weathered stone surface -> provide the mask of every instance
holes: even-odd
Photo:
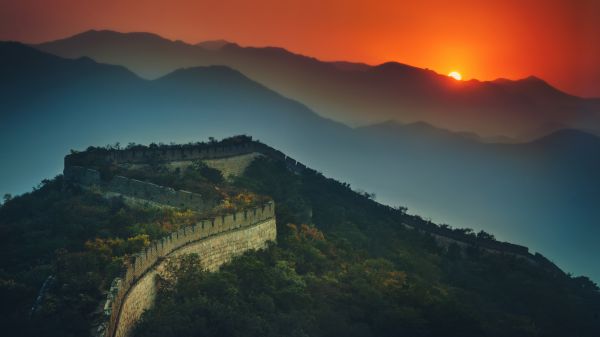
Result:
[[[223,176],[225,178],[241,176],[254,159],[263,155],[257,152],[251,152],[251,153],[236,155],[231,157],[227,157],[211,159],[198,159],[209,167],[219,170]],[[167,169],[171,172],[183,171],[194,164],[196,160],[177,160],[175,161],[170,161],[162,163],[166,169]],[[127,162],[118,164],[122,167],[128,169],[142,169],[147,168],[151,165],[142,163],[130,163]]]
[[[211,271],[216,271],[223,264],[229,261],[234,257],[242,254],[247,251],[264,248],[268,241],[276,240],[276,223],[274,218],[270,218],[250,227],[244,227],[220,233],[183,246],[166,255],[167,258],[193,253],[198,254],[203,267]],[[155,301],[157,290],[155,279],[159,271],[167,260],[163,259],[151,268],[132,285],[129,291],[124,297],[121,308],[117,317],[114,332],[114,337],[125,337],[129,335],[132,329],[141,316],[143,312],[151,307]]]
[[[145,201],[150,204],[159,205],[163,205],[180,208],[188,208],[200,212],[210,209],[215,206],[212,202],[206,200],[199,194],[183,190],[176,190],[172,188],[158,185],[148,182],[128,178],[121,176],[116,176],[108,181],[102,181],[100,174],[97,170],[76,166],[70,166],[64,168],[64,176],[66,180],[86,188],[94,187],[103,191],[105,195],[112,196],[122,196],[137,202]]]
[[[208,144],[183,146],[174,145],[157,148],[129,149],[98,151],[87,151],[70,154],[65,157],[65,167],[76,166],[89,166],[86,164],[91,162],[100,163],[111,163],[128,167],[135,168],[137,164],[145,165],[149,163],[161,163],[166,164],[173,163],[175,166],[196,160],[206,160],[236,157],[254,153],[259,153],[275,160],[284,161],[289,169],[294,172],[301,172],[308,169],[307,167],[294,159],[289,157],[280,151],[260,142],[251,140],[233,145]]]
[[[144,311],[153,305],[157,292],[155,280],[157,274],[164,265],[165,259],[189,253],[197,253],[205,269],[214,271],[234,257],[250,250],[264,248],[268,241],[276,240],[276,225],[274,203],[269,202],[261,206],[204,220],[175,232],[160,240],[152,242],[150,246],[132,257],[125,271],[107,298],[105,305],[106,320],[100,324],[102,336],[115,337],[127,337]],[[65,157],[64,176],[66,180],[86,188],[97,190],[107,196],[122,196],[126,201],[137,204],[164,207],[188,208],[201,213],[215,206],[198,194],[119,176],[114,177],[108,181],[102,181],[100,172],[85,166],[112,164],[128,168],[138,168],[152,164],[163,164],[173,171],[184,169],[199,159],[208,166],[220,170],[224,177],[239,176],[257,156],[264,156],[283,161],[290,170],[297,173],[307,170],[305,166],[279,151],[259,142],[247,140],[228,145],[216,144],[205,144],[108,150],[98,149],[72,154]]]
[[[241,176],[252,161],[262,155],[253,151],[252,153],[240,155],[232,157],[223,158],[217,159],[208,159],[202,161],[209,167],[219,170],[225,178]]]

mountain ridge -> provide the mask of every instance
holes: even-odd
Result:
[[[575,330],[581,336],[592,337],[600,325],[600,289],[589,277],[568,275],[542,255],[529,253],[526,247],[496,240],[493,234],[449,227],[376,202],[371,196],[301,164],[276,149],[243,135],[206,143],[136,145],[90,148],[66,155],[64,175],[43,182],[35,191],[9,199],[0,207],[1,253],[2,279],[0,289],[8,301],[0,301],[2,327],[13,336],[86,336],[153,336],[170,337],[198,335],[248,337],[299,335],[320,336],[397,336],[399,331],[422,337],[538,336],[561,337]],[[208,160],[257,152],[264,154],[251,160],[235,179],[224,179],[220,170],[196,164],[170,169],[168,162],[192,159],[208,165]],[[206,197],[217,197],[215,207],[203,212]],[[213,319],[197,324],[198,313]],[[201,189],[209,193],[190,196]]]
[[[563,92],[542,81],[537,81],[530,78],[506,81],[455,81],[444,75],[428,70],[392,62],[371,66],[321,61],[316,58],[293,53],[278,47],[243,47],[233,44],[227,44],[216,50],[208,50],[192,45],[181,45],[166,39],[160,41],[161,49],[152,46],[121,45],[117,51],[109,42],[89,41],[85,43],[75,43],[71,38],[35,45],[36,48],[67,57],[86,55],[102,62],[124,65],[147,78],[158,77],[178,68],[201,65],[226,65],[240,71],[250,78],[286,96],[302,102],[322,115],[352,126],[367,125],[391,119],[405,123],[421,120],[456,131],[469,131],[488,136],[500,135],[527,140],[555,131],[553,126],[562,125],[566,128],[585,128],[600,132],[600,100],[580,98]],[[104,34],[121,38],[131,36],[125,33],[112,32]]]
[[[28,45],[44,50],[45,45],[75,40],[83,40],[91,38],[130,38],[143,37],[153,41],[167,44],[171,43],[183,45],[191,47],[199,47],[203,49],[219,49],[226,46],[233,49],[243,49],[264,50],[320,62],[323,63],[349,65],[350,70],[354,70],[362,68],[375,70],[379,69],[394,68],[400,68],[424,71],[446,78],[447,76],[430,69],[414,66],[396,61],[387,61],[376,64],[368,64],[363,62],[341,61],[328,61],[298,53],[293,52],[283,47],[271,46],[242,46],[235,42],[224,39],[208,40],[202,41],[192,44],[179,40],[172,40],[155,33],[141,31],[125,32],[121,32],[109,29],[89,29],[89,30],[67,37],[40,43],[30,44]],[[543,79],[534,75],[530,75],[525,77],[514,79],[502,78],[502,77],[490,80],[482,80],[474,78],[472,80],[479,83],[502,83],[538,82],[550,87],[557,91],[570,96],[581,98],[582,97],[565,92],[553,86]],[[203,48],[204,43],[220,45],[220,47]],[[585,99],[600,100],[600,97],[591,97]]]
[[[391,68],[407,69],[419,71],[425,71],[446,78],[447,76],[427,68],[422,68],[396,61],[387,61],[376,64],[368,64],[363,62],[341,61],[328,61],[298,53],[293,52],[285,48],[276,46],[242,46],[237,43],[225,39],[205,40],[192,44],[179,40],[172,40],[155,33],[141,31],[121,32],[109,29],[91,29],[67,37],[40,43],[30,44],[28,45],[38,48],[45,45],[73,40],[103,37],[104,38],[128,38],[145,37],[156,42],[181,44],[191,47],[202,47],[203,43],[220,45],[220,48],[207,48],[210,49],[217,49],[227,46],[233,49],[250,49],[271,51],[316,61],[322,63],[355,65],[358,68],[367,67],[372,70]],[[570,94],[555,87],[550,84],[545,80],[535,75],[530,75],[522,78],[512,79],[500,77],[495,79],[487,80],[481,80],[474,77],[472,80],[479,83],[516,83],[537,82],[545,85],[561,93],[574,97],[584,98],[576,95]],[[591,97],[585,99],[600,100],[600,97]]]
[[[61,59],[62,66],[32,72],[26,64],[14,66],[27,58],[15,58],[15,63],[0,62],[0,72],[14,71],[12,77],[0,75],[0,104],[9,117],[0,115],[0,148],[5,157],[0,178],[1,193],[24,192],[41,179],[59,173],[62,165],[56,158],[74,148],[84,148],[91,144],[171,142],[185,143],[197,139],[199,134],[215,137],[237,134],[249,134],[266,143],[272,143],[307,165],[351,184],[356,188],[376,193],[378,201],[391,205],[405,204],[411,211],[439,221],[495,232],[499,239],[529,246],[532,250],[546,252],[560,267],[580,273],[596,268],[592,258],[599,250],[592,239],[599,229],[592,220],[598,216],[596,187],[600,170],[596,146],[582,146],[575,156],[551,144],[486,144],[463,135],[445,131],[438,132],[422,123],[413,124],[407,131],[379,132],[376,127],[370,132],[362,132],[321,116],[305,105],[269,88],[238,71],[217,67],[180,70],[168,79],[150,81],[136,76],[119,67],[82,61],[95,70],[88,73],[79,72],[79,60]],[[576,241],[580,249],[576,251],[562,251],[556,248]],[[105,69],[115,69],[128,72],[124,78]],[[554,226],[555,231],[545,231],[546,226]],[[38,54],[53,59],[51,54]],[[220,76],[204,76],[211,72]]]

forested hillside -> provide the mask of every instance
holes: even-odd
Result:
[[[105,180],[116,174],[202,193],[220,205],[211,212],[245,208],[268,198],[275,199],[278,239],[267,250],[248,253],[226,265],[217,273],[204,272],[198,256],[188,255],[173,261],[159,279],[159,296],[153,309],[145,314],[135,330],[135,336],[463,336],[596,336],[600,328],[600,293],[597,285],[585,277],[570,277],[540,255],[530,255],[525,248],[495,241],[492,234],[439,225],[407,213],[404,207],[393,208],[376,203],[370,193],[353,191],[349,185],[324,176],[311,168],[292,172],[284,161],[262,156],[252,162],[243,176],[223,178],[220,172],[199,162],[173,172],[160,163],[128,168],[108,165],[100,168]],[[128,203],[123,197],[112,197],[92,188],[84,189],[59,177],[44,181],[32,192],[13,198],[7,195],[0,211],[0,309],[2,326],[9,335],[34,336],[88,336],[102,317],[102,306],[111,282],[131,256],[151,242],[206,216],[189,210]],[[113,151],[94,148],[88,151]]]
[[[142,179],[204,192],[207,197],[218,201],[218,206],[204,215],[185,209],[128,203],[122,196],[110,197],[94,189],[86,189],[65,180],[62,175],[50,180],[45,180],[31,192],[13,198],[7,195],[4,202],[0,207],[0,299],[0,324],[8,336],[90,336],[93,328],[103,320],[103,305],[112,282],[124,269],[133,256],[152,242],[184,227],[193,224],[213,214],[250,206],[265,198],[242,190],[225,182],[220,172],[199,163],[175,174],[167,174],[163,167],[118,172]],[[114,167],[106,167],[107,174],[113,174]]]
[[[172,265],[163,279],[163,285],[155,308],[146,314],[136,332],[136,336],[460,336],[596,336],[600,328],[600,294],[597,286],[585,277],[576,278],[507,254],[488,253],[474,245],[462,250],[456,243],[442,249],[430,235],[406,228],[402,224],[428,226],[428,221],[405,214],[403,209],[392,209],[372,201],[366,193],[355,193],[348,186],[309,170],[301,176],[288,172],[283,164],[265,159],[255,161],[235,184],[259,193],[273,196],[277,204],[278,242],[265,251],[247,254],[227,265],[218,273],[204,273],[195,256],[189,256]],[[489,239],[490,234],[480,233],[474,237]]]

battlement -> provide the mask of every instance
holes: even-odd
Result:
[[[217,142],[176,145],[156,145],[146,146],[138,145],[123,149],[101,148],[91,148],[82,152],[75,152],[65,157],[65,164],[63,173],[66,180],[87,188],[95,186],[109,192],[114,195],[120,195],[133,200],[141,200],[151,203],[181,208],[187,208],[200,212],[206,211],[216,206],[214,201],[207,200],[199,194],[182,190],[175,190],[171,188],[121,176],[116,176],[107,181],[103,180],[99,169],[107,165],[151,164],[178,162],[187,162],[197,160],[210,160],[239,157],[251,154],[259,154],[278,161],[282,161],[291,172],[300,173],[310,169],[282,152],[246,136],[237,136]]]
[[[276,240],[275,204],[271,201],[262,205],[200,221],[193,225],[185,227],[159,240],[152,242],[148,247],[131,257],[121,276],[113,281],[104,306],[106,321],[100,326],[99,337],[127,336],[143,312],[152,306],[156,292],[154,277],[165,258],[185,253],[197,253],[206,269],[214,270],[233,257],[251,249],[262,249],[267,242]],[[261,154],[277,160],[283,160],[290,169],[296,172],[303,170],[305,166],[266,145],[245,136],[238,136],[217,142],[182,145],[169,145],[133,146],[126,149],[90,148],[86,151],[73,153],[65,157],[64,176],[66,181],[86,188],[97,189],[110,196],[117,195],[130,200],[141,201],[163,206],[191,209],[202,214],[216,206],[213,202],[204,199],[200,194],[171,188],[121,176],[103,177],[100,170],[107,165],[154,164],[200,160],[209,160],[238,157],[254,153]]]
[[[159,145],[153,144],[149,146],[137,145],[122,149],[89,147],[86,151],[73,153],[65,157],[65,168],[73,166],[98,167],[108,164],[153,164],[173,162],[226,158],[253,153],[260,153],[272,159],[284,161],[289,169],[294,172],[300,172],[307,169],[306,166],[277,150],[248,136],[235,136],[218,142],[183,144],[185,145]]]
[[[109,317],[104,336],[127,336],[130,330],[141,314],[153,302],[141,300],[138,295],[130,296],[130,291],[149,271],[153,269],[167,257],[186,247],[197,245],[204,248],[199,251],[209,256],[211,249],[213,254],[219,254],[205,268],[214,269],[231,258],[247,249],[235,251],[214,249],[214,245],[202,246],[201,242],[225,233],[242,231],[262,224],[266,227],[254,234],[254,232],[242,233],[242,238],[229,242],[225,241],[225,245],[233,247],[241,245],[249,249],[261,247],[267,241],[275,240],[275,204],[271,201],[261,206],[201,221],[191,226],[185,227],[159,240],[153,242],[146,248],[132,256],[122,276],[114,282],[105,305],[105,314]],[[142,305],[131,305],[123,310],[129,294],[132,303],[142,302]],[[153,280],[146,280],[146,286],[154,290]],[[144,296],[149,294],[140,294]]]
[[[192,226],[185,227],[172,233],[166,237],[160,240],[152,242],[150,246],[140,252],[133,257],[124,275],[123,282],[126,285],[133,282],[148,270],[159,258],[164,257],[176,250],[189,243],[203,239],[209,236],[236,229],[250,226],[275,217],[274,204],[272,201],[261,206],[201,221]]]
[[[267,242],[275,240],[276,232],[274,205],[272,201],[260,206],[203,220],[174,232],[162,239],[152,242],[149,246],[130,258],[122,275],[113,281],[104,306],[106,321],[100,330],[99,337],[127,337],[143,312],[152,306],[157,292],[155,279],[166,258],[189,253],[198,254],[204,267],[212,271],[235,256],[252,249],[264,248]],[[245,156],[251,160],[259,154],[284,163],[288,170],[296,173],[315,172],[276,149],[245,136],[238,136],[218,142],[175,145],[132,146],[125,149],[101,148],[90,148],[86,151],[73,153],[65,157],[64,180],[89,188],[96,187],[117,195],[167,206],[187,208],[200,212],[207,211],[215,206],[198,194],[119,176],[104,180],[100,170],[108,165],[120,165],[134,168],[140,165],[148,165],[174,163],[178,168],[195,160],[213,160],[230,169],[236,165],[235,160],[224,159]],[[443,245],[458,244],[462,247],[472,246],[494,253],[509,254],[525,258],[533,263],[554,266],[551,262],[530,253],[526,247],[498,241],[481,239],[427,222],[418,221],[404,226],[429,234]],[[246,167],[238,164],[237,171],[242,172]]]

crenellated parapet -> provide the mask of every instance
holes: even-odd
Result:
[[[108,337],[127,337],[142,313],[153,305],[157,289],[154,279],[166,258],[189,253],[197,253],[204,267],[213,271],[234,257],[249,250],[265,248],[267,242],[276,240],[275,204],[271,201],[261,205],[199,221],[193,225],[182,228],[159,240],[154,241],[147,247],[129,258],[121,276],[112,281],[104,307],[105,320],[98,328],[97,336]],[[86,151],[73,153],[65,157],[64,178],[67,182],[98,191],[107,196],[120,196],[128,201],[148,203],[163,206],[191,209],[199,214],[205,214],[217,205],[196,193],[172,188],[121,176],[103,176],[101,170],[108,165],[134,166],[188,162],[196,160],[212,160],[212,164],[237,167],[223,167],[232,171],[242,171],[245,163],[259,155],[265,155],[277,160],[284,160],[290,168],[296,172],[304,166],[289,158],[282,153],[248,137],[241,136],[218,142],[162,146],[135,146],[125,149],[90,148]],[[244,160],[235,160],[245,156]]]
[[[156,145],[146,146],[138,145],[123,149],[91,148],[82,152],[75,152],[65,157],[65,168],[74,166],[89,167],[97,167],[108,164],[124,165],[147,164],[157,164],[173,162],[218,159],[232,157],[254,153],[262,154],[274,160],[283,161],[290,170],[297,173],[307,170],[306,166],[281,152],[265,144],[246,136],[237,136],[217,142],[176,145]]]
[[[274,203],[270,202],[261,206],[230,214],[220,216],[210,219],[203,220],[192,226],[182,228],[159,240],[151,243],[149,247],[141,251],[133,257],[133,261],[128,267],[123,280],[125,284],[131,283],[145,273],[149,267],[153,266],[157,259],[164,257],[170,254],[174,251],[191,242],[197,241],[213,235],[232,230],[250,226],[275,217],[274,210]]]
[[[151,162],[158,163],[174,161],[214,159],[235,156],[255,152],[255,146],[257,142],[249,141],[240,143],[224,145],[220,144],[205,144],[203,143],[191,145],[167,145],[152,147],[138,146],[126,149],[95,149],[83,152],[74,153],[65,157],[65,166],[94,164],[111,163],[121,164],[122,163],[130,163],[130,164]]]
[[[105,304],[105,313],[108,317],[104,332],[100,335],[109,337],[118,336],[126,336],[143,311],[149,308],[153,301],[146,298],[139,298],[146,296],[153,297],[155,293],[155,286],[152,279],[146,279],[143,285],[145,290],[132,293],[132,288],[158,266],[167,257],[172,256],[179,251],[192,249],[202,257],[211,257],[210,261],[205,268],[213,270],[233,257],[249,249],[263,248],[267,241],[274,241],[276,236],[275,217],[275,207],[272,201],[261,206],[200,221],[192,226],[185,227],[161,239],[154,242],[131,258],[121,277],[114,281]],[[213,241],[221,241],[221,247],[217,248]]]

